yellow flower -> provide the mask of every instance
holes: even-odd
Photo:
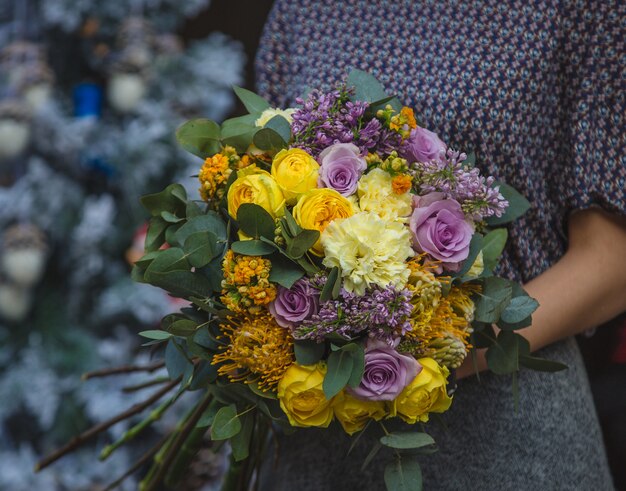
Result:
[[[478,277],[483,273],[484,269],[484,262],[483,251],[481,250],[477,256],[474,262],[470,268],[467,272],[467,276],[474,278]]]
[[[336,417],[342,426],[345,432],[351,435],[363,429],[370,419],[378,421],[384,418],[387,414],[384,402],[380,401],[362,401],[342,391],[333,400],[333,409]]]
[[[317,187],[318,176],[319,172],[319,165],[313,157],[303,150],[296,148],[291,149],[283,149],[274,157],[271,169],[271,173],[283,192],[287,203],[294,204],[298,197],[308,191]]]
[[[397,131],[405,138],[409,136],[411,129],[415,129],[417,126],[416,120],[414,114],[413,109],[408,107],[404,106],[399,114],[393,116],[390,120],[390,129]]]
[[[293,339],[288,330],[278,325],[270,314],[266,312],[258,316],[246,317],[236,320],[229,318],[230,323],[221,325],[222,337],[227,341],[225,349],[213,356],[212,364],[221,364],[218,369],[219,374],[228,377],[231,382],[237,382],[256,383],[260,389],[265,391],[274,390],[288,368],[294,363],[293,344]]]
[[[261,310],[261,306],[265,306],[275,299],[277,293],[276,286],[269,281],[269,276],[271,269],[271,262],[267,259],[255,256],[236,255],[232,250],[228,250],[222,262],[224,278],[222,282],[222,301],[228,309],[235,312],[255,314]]]
[[[412,183],[412,176],[405,174],[400,174],[393,177],[392,182],[392,189],[395,194],[402,194],[406,193],[411,189]]]
[[[327,188],[313,189],[304,194],[298,201],[292,212],[295,220],[302,228],[306,229],[317,230],[323,232],[330,223],[335,220],[352,216],[355,211],[353,203],[341,195],[335,190]],[[323,250],[320,239],[310,250],[315,254],[319,256],[323,255]]]
[[[259,205],[263,208],[274,218],[282,216],[285,204],[284,196],[279,186],[269,173],[260,169],[253,164],[238,171],[237,175],[238,177],[229,188],[227,196],[228,212],[232,217],[236,218],[239,206],[244,203],[251,203]]]
[[[273,117],[277,116],[281,116],[288,121],[287,122],[291,124],[292,120],[293,120],[292,116],[295,111],[296,113],[296,108],[290,108],[283,110],[276,108],[268,108],[262,112],[259,118],[255,122],[255,126],[260,127],[264,127]]]
[[[403,287],[407,282],[410,272],[405,261],[413,255],[408,228],[402,223],[384,220],[374,213],[362,212],[343,220],[338,220],[330,223],[320,237],[325,256],[323,264],[330,268],[337,266],[341,268],[344,281],[344,289],[362,296],[367,287],[373,284],[382,287],[390,286]]]
[[[287,416],[291,425],[299,427],[328,427],[333,418],[333,410],[330,401],[326,399],[322,387],[323,380],[326,373],[326,365],[322,363],[305,366],[295,363],[286,370],[278,385],[278,398],[282,409]]]
[[[450,407],[452,400],[447,394],[446,387],[446,379],[449,373],[448,368],[438,365],[432,358],[422,358],[417,361],[423,367],[415,379],[405,388],[392,404],[392,415],[397,415],[409,424],[413,424],[418,421],[427,422],[429,418],[429,412],[442,413]]]
[[[361,211],[368,211],[376,213],[382,218],[386,220],[399,220],[404,221],[412,212],[412,198],[410,193],[397,194],[394,190],[393,183],[393,179],[389,173],[379,168],[376,168],[361,177],[358,184],[358,190],[359,204]]]

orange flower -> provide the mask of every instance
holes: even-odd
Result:
[[[395,194],[403,194],[407,192],[411,189],[412,181],[412,176],[405,174],[398,174],[393,178],[392,183],[392,189]]]

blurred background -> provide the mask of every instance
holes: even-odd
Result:
[[[170,182],[181,182],[194,197],[199,160],[176,147],[173,135],[178,124],[195,116],[221,120],[239,111],[230,88],[234,84],[254,89],[253,58],[271,0],[0,0],[0,490],[98,490],[110,482],[140,454],[185,408],[184,401],[156,426],[156,430],[116,452],[106,462],[97,462],[100,448],[122,434],[129,423],[118,423],[98,439],[38,474],[31,472],[38,458],[90,426],[145,398],[147,372],[133,372],[81,382],[81,373],[115,366],[151,364],[150,355],[136,332],[157,327],[162,316],[181,307],[181,303],[152,286],[132,283],[129,265],[142,254],[147,215],[139,205],[138,196],[159,191]],[[581,340],[618,485],[626,487],[624,473],[626,430],[626,332],[623,319],[601,333]],[[225,457],[206,444],[181,490],[216,490]],[[137,489],[132,475],[119,489]]]

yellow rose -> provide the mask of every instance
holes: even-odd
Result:
[[[384,418],[387,414],[383,401],[362,401],[342,391],[333,400],[333,406],[334,414],[341,424],[345,432],[351,435],[363,429],[370,418],[378,421]]]
[[[277,395],[282,409],[287,416],[291,425],[299,427],[328,427],[333,418],[333,412],[331,401],[327,400],[322,389],[322,385],[326,371],[326,366],[323,362],[318,364],[305,366],[294,364],[288,368],[279,382]]]
[[[307,229],[318,230],[321,234],[330,222],[337,219],[348,218],[354,214],[355,208],[352,202],[344,197],[335,190],[327,188],[314,189],[304,194],[298,201],[292,212],[295,220],[302,228]],[[310,250],[318,256],[323,256],[323,248],[319,239]]]
[[[392,404],[392,416],[398,416],[408,423],[413,424],[418,421],[427,422],[431,412],[440,413],[446,411],[450,406],[452,399],[447,395],[446,386],[446,379],[449,373],[446,367],[438,365],[436,361],[431,358],[422,358],[418,360],[423,369],[416,377],[401,393]]]
[[[279,186],[269,173],[258,168],[253,165],[240,170],[237,174],[238,178],[233,182],[228,191],[227,197],[228,211],[233,218],[236,218],[239,206],[244,203],[251,203],[256,204],[262,207],[274,218],[282,216],[285,204],[284,196]]]
[[[274,178],[282,190],[288,204],[294,204],[298,197],[308,191],[317,187],[318,176],[319,172],[319,165],[313,157],[303,150],[296,148],[281,150],[273,159],[271,170],[271,174]]]

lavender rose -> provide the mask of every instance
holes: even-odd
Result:
[[[409,136],[403,145],[401,152],[401,156],[411,162],[429,162],[439,157],[441,152],[445,152],[447,148],[445,144],[440,140],[436,134],[424,128],[419,127],[412,130]]]
[[[279,286],[276,299],[268,305],[269,310],[280,326],[292,328],[304,320],[317,313],[319,309],[319,301],[320,291],[312,287],[308,279],[302,278],[293,284],[290,289]]]
[[[414,210],[409,223],[409,227],[411,231],[413,240],[413,248],[419,252],[425,252],[435,259],[441,262],[444,268],[451,271],[458,270],[459,263],[468,257],[470,243],[473,233],[473,228],[467,221],[459,203],[452,199],[445,199],[444,193],[431,193],[414,200]]]
[[[364,400],[375,401],[393,401],[407,385],[411,383],[421,370],[421,366],[412,356],[399,353],[386,342],[378,340],[370,340],[366,348],[364,373],[360,385],[355,388],[348,387],[346,390],[356,397]]]
[[[365,159],[361,156],[359,148],[355,145],[351,143],[337,143],[323,150],[320,154],[318,158],[320,165],[319,185],[337,190],[344,198],[356,193],[358,180],[367,167]]]

